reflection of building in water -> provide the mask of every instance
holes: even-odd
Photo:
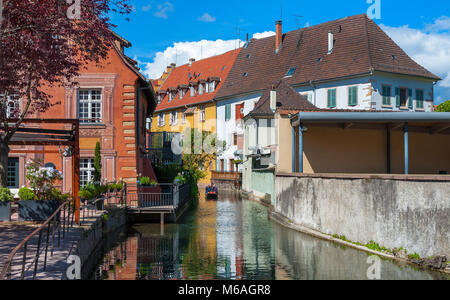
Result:
[[[164,280],[181,278],[181,274],[179,266],[179,229],[176,224],[171,232],[164,235],[150,234],[146,233],[141,235],[139,241],[137,261],[137,279],[145,279],[150,280],[155,279]]]
[[[243,252],[242,243],[242,201],[230,201],[227,199],[224,201],[218,201],[216,209],[217,219],[216,233],[217,241],[217,253],[218,257],[217,272],[218,277],[224,279],[242,279]]]
[[[216,242],[216,219],[215,202],[205,200],[205,196],[202,192],[201,194],[195,218],[192,225],[184,235],[188,238],[188,246],[185,255],[183,255],[183,279],[210,280],[216,278],[217,271],[216,268],[217,261]]]
[[[243,256],[245,263],[242,271],[245,276],[245,279],[250,280],[261,279],[270,280],[275,279],[274,254],[274,244],[272,224],[267,221],[267,208],[260,205],[256,205],[251,201],[242,201],[242,222],[243,252]]]

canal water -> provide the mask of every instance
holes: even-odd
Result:
[[[272,280],[277,279],[367,279],[368,268],[372,265],[366,253],[312,237],[284,227],[269,220],[267,208],[258,203],[231,195],[222,195],[218,201],[208,201],[202,197],[199,201],[198,207],[185,214],[178,224],[166,224],[163,228],[158,224],[136,224],[118,231],[112,240],[105,244],[101,254],[101,260],[97,265],[90,279],[113,280],[222,279]],[[389,260],[381,260],[380,267],[381,279],[446,279],[442,274],[415,269],[408,265],[400,265]]]

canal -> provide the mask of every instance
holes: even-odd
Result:
[[[101,258],[90,277],[91,279],[112,280],[215,279],[254,279],[258,280],[287,279],[367,279],[367,271],[370,266],[366,253],[312,237],[281,226],[269,220],[267,208],[255,202],[241,199],[232,195],[222,195],[218,201],[206,201],[203,196],[199,201],[198,207],[189,212],[176,224],[166,224],[163,228],[158,224],[136,224],[122,229],[113,236],[111,241],[106,242],[100,253]],[[445,279],[442,274],[415,269],[408,265],[400,265],[389,260],[381,260],[381,279]]]

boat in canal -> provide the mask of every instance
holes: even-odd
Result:
[[[217,200],[218,198],[218,191],[217,187],[213,184],[214,185],[207,186],[205,189],[205,191],[206,199],[211,200]]]

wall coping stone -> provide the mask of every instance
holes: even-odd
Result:
[[[279,172],[275,174],[278,177],[287,177],[310,178],[335,179],[351,179],[355,180],[362,179],[370,179],[387,180],[410,181],[417,181],[440,182],[450,182],[450,175],[414,175],[392,174],[349,174],[337,173],[333,174],[327,173],[309,174],[301,173],[287,173]]]

